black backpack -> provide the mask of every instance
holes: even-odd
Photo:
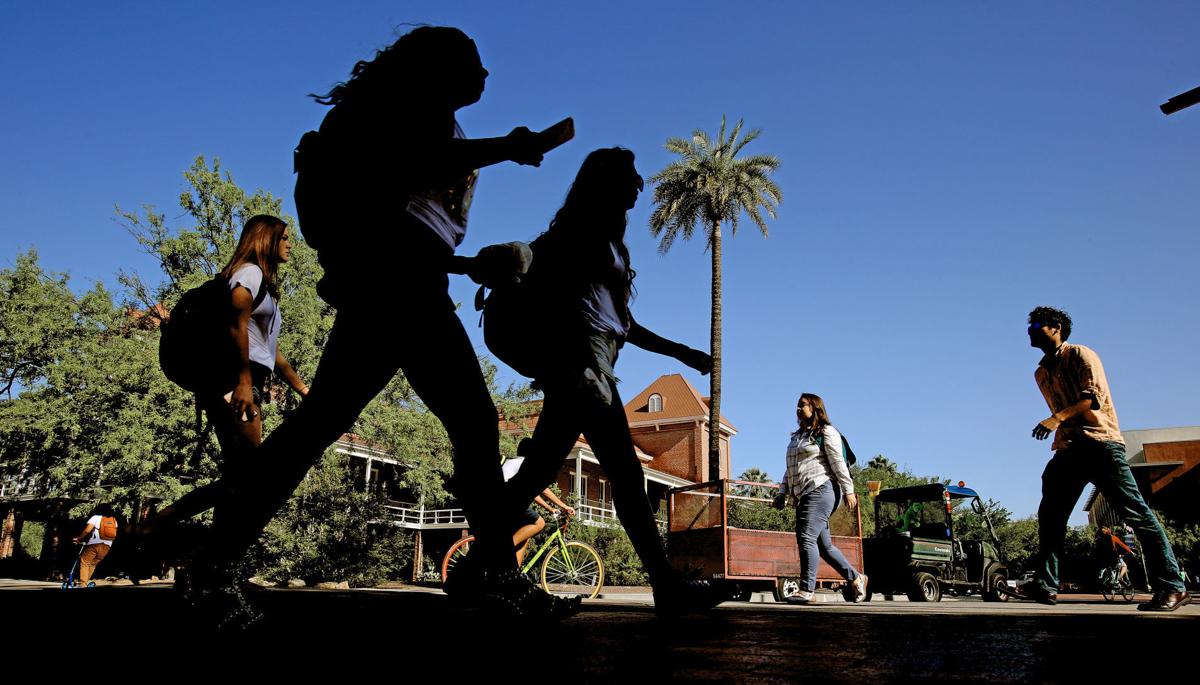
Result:
[[[548,245],[542,237],[529,244],[533,256],[528,272],[516,280],[480,287],[475,297],[475,309],[482,312],[480,321],[486,346],[500,360],[528,379],[538,379],[548,370],[552,369],[563,354],[563,335],[570,325],[563,320],[562,306],[557,306],[553,288],[540,273],[538,260],[551,258]]]
[[[235,315],[232,306],[228,279],[218,275],[205,283],[184,293],[161,328],[159,356],[160,366],[169,380],[193,393],[210,393],[232,389],[236,384],[240,366],[239,352],[229,333]],[[265,283],[253,301],[252,310],[256,309],[267,295]]]

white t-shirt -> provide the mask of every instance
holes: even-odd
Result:
[[[457,182],[452,187],[445,189],[417,191],[411,194],[406,210],[430,229],[453,250],[463,241],[466,232],[467,218],[478,174],[477,170]],[[465,138],[464,132],[456,121],[455,125],[454,138],[459,139]]]
[[[87,544],[89,545],[98,544],[105,544],[111,547],[113,540],[106,540],[100,537],[100,530],[102,518],[100,515],[95,515],[88,519],[87,524],[88,525],[92,526],[93,530]]]
[[[275,366],[276,354],[281,321],[281,314],[277,303],[271,294],[267,293],[259,304],[252,312],[248,329],[249,351],[249,359],[273,370]],[[230,289],[240,286],[248,289],[253,299],[257,299],[263,280],[263,273],[256,264],[244,264],[236,270],[230,280]]]
[[[517,474],[521,467],[525,458],[519,456],[505,460],[502,465],[502,471],[505,483],[509,481]]]

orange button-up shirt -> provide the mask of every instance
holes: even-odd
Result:
[[[1052,413],[1056,413],[1085,399],[1091,399],[1090,408],[1061,423],[1055,434],[1052,450],[1067,448],[1073,441],[1083,438],[1098,441],[1109,441],[1124,444],[1104,370],[1098,355],[1088,347],[1064,343],[1053,353],[1044,356],[1035,372],[1035,379]]]

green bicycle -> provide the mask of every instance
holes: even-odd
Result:
[[[598,596],[603,586],[604,574],[604,565],[597,551],[591,546],[579,541],[568,541],[564,535],[571,517],[567,516],[560,527],[551,534],[534,554],[527,559],[521,569],[523,573],[529,574],[540,562],[540,584],[546,592],[564,596],[581,595],[589,599]],[[470,536],[458,541],[448,550],[443,560],[441,572],[443,584],[452,569],[467,555],[476,537]]]

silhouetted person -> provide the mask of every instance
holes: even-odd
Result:
[[[279,304],[279,267],[290,259],[291,229],[278,217],[258,214],[247,221],[233,255],[220,274],[228,283],[232,316],[229,334],[236,356],[221,376],[231,380],[209,393],[198,394],[197,400],[204,410],[221,446],[221,469],[223,480],[239,474],[246,469],[262,439],[262,405],[270,400],[269,387],[275,373],[300,395],[306,395],[309,390],[277,347],[283,319]],[[213,507],[219,499],[226,482],[222,480],[195,489],[173,504],[163,509],[144,530],[159,531]],[[226,358],[227,347],[210,353]],[[223,516],[222,508],[218,507],[215,516]]]
[[[526,281],[534,291],[539,316],[550,323],[551,328],[536,333],[549,343],[535,381],[544,390],[544,400],[524,465],[507,485],[506,515],[511,520],[555,478],[560,466],[582,432],[613,486],[613,500],[618,516],[650,578],[659,612],[668,614],[715,603],[712,587],[682,582],[670,569],[646,492],[643,469],[636,455],[613,367],[624,342],[675,358],[702,373],[711,371],[711,356],[657,336],[634,321],[629,308],[635,275],[624,240],[628,210],[633,207],[644,184],[635,167],[633,152],[620,148],[599,149],[588,155],[548,230],[532,243],[534,258]]]
[[[509,530],[495,517],[502,484],[498,438],[498,417],[473,349],[448,294],[448,273],[468,268],[453,252],[464,236],[477,169],[508,160],[537,166],[546,147],[524,127],[500,138],[468,140],[454,118],[456,110],[479,101],[487,75],[473,41],[456,28],[420,26],[356,66],[350,78],[316,100],[332,107],[317,132],[306,134],[297,152],[296,204],[304,236],[316,250],[325,272],[317,292],[338,311],[309,393],[302,405],[258,450],[253,477],[238,481],[230,498],[233,514],[214,524],[214,545],[201,560],[227,563],[240,557],[330,444],[350,428],[362,410],[401,369],[415,392],[445,426],[454,452],[455,474],[452,486],[476,534],[479,558],[487,572],[483,594],[519,614],[552,614],[556,604],[516,570]]]
[[[1065,533],[1069,515],[1087,483],[1093,483],[1113,509],[1136,531],[1155,592],[1151,600],[1138,606],[1142,611],[1173,611],[1191,600],[1180,578],[1178,564],[1163,529],[1139,491],[1126,459],[1125,448],[1103,366],[1097,354],[1086,346],[1067,344],[1073,325],[1067,312],[1048,307],[1039,307],[1030,312],[1028,332],[1031,344],[1045,353],[1034,376],[1052,414],[1033,428],[1033,438],[1041,441],[1053,434],[1054,455],[1042,474],[1042,498],[1038,513],[1039,549],[1035,558],[1034,578],[1018,586],[1011,595],[1053,605],[1057,599],[1059,560],[1064,551]]]

